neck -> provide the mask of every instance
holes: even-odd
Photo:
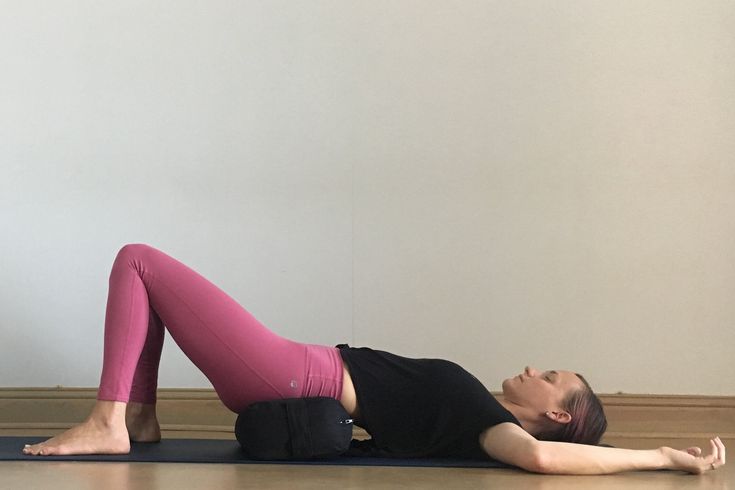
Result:
[[[497,401],[507,410],[512,413],[515,418],[519,421],[523,429],[531,435],[535,435],[541,432],[541,427],[535,412],[527,408],[502,398]]]

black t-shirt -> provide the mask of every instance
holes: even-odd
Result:
[[[505,422],[511,422],[520,426],[519,421],[497,401],[478,379],[454,362],[440,359],[413,359],[370,348],[355,348],[341,343],[338,347],[353,380],[360,414],[355,424],[365,429],[372,437],[373,454],[389,457],[452,457],[476,459],[491,459],[479,444],[479,436],[486,428]]]

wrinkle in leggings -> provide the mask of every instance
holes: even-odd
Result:
[[[237,414],[253,402],[283,398],[323,396],[341,399],[343,367],[338,348],[294,342],[270,331],[239,304],[219,288],[192,269],[154,247],[142,244],[130,244],[122,247],[114,261],[110,275],[105,321],[103,366],[97,399],[128,402],[155,403],[159,365],[166,329],[181,349],[209,380],[225,406]]]

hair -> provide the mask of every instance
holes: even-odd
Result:
[[[544,440],[577,443],[591,445],[598,445],[602,436],[607,428],[607,421],[601,401],[593,392],[589,384],[582,375],[575,373],[578,378],[583,382],[584,387],[569,394],[562,403],[562,408],[571,414],[572,420],[566,424],[562,424],[557,428],[542,433],[537,436],[539,440]]]

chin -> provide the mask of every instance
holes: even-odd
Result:
[[[508,384],[512,382],[512,380],[511,378],[507,378],[509,379],[505,379],[502,383],[502,387],[501,385],[503,395],[507,394],[506,393],[506,388]]]

